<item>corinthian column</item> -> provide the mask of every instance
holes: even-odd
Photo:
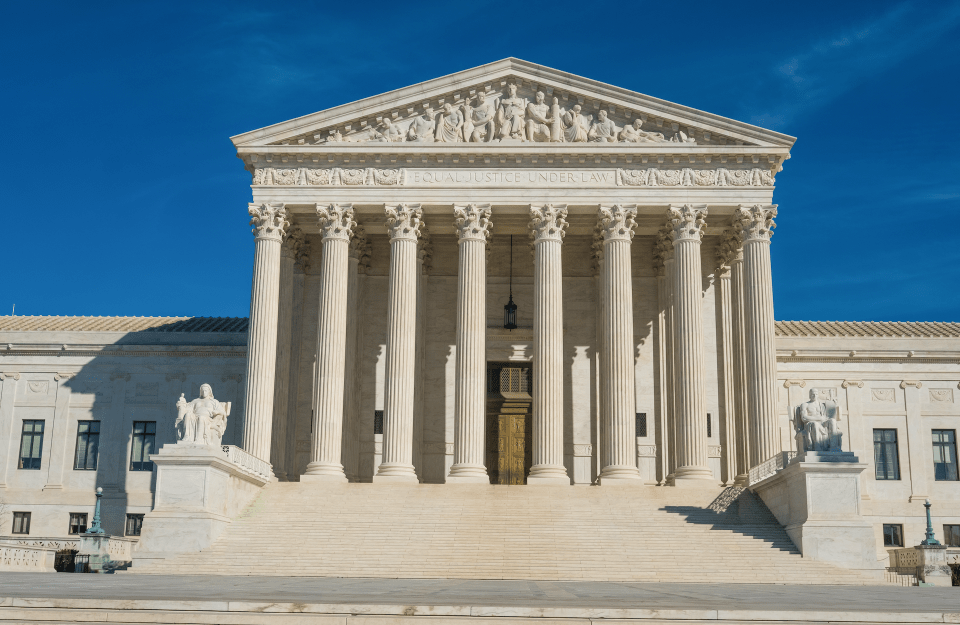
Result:
[[[714,480],[712,473],[707,465],[705,373],[701,283],[701,243],[707,210],[705,205],[685,205],[681,207],[671,207],[668,214],[673,230],[676,275],[674,292],[676,329],[676,412],[677,438],[675,484],[679,486],[690,480]]]
[[[599,220],[603,236],[603,262],[602,279],[603,323],[601,361],[602,414],[603,428],[601,484],[642,484],[636,462],[635,384],[633,312],[631,266],[631,241],[634,235],[636,206],[615,205],[611,207],[599,207]]]
[[[740,228],[736,227],[730,230],[727,241],[733,248],[732,256],[730,260],[732,325],[732,346],[734,370],[734,385],[737,449],[737,473],[735,483],[743,487],[747,484],[748,472],[751,467],[750,458],[750,450],[756,445],[751,442],[752,437],[749,423],[749,399],[747,394],[743,286],[743,251]]]
[[[364,227],[357,224],[353,230],[353,235],[349,246],[347,297],[344,403],[344,428],[341,447],[344,470],[348,481],[358,481],[359,457],[360,389],[359,353],[360,330],[358,320],[360,290],[359,277],[362,257],[368,253],[369,243],[366,238]]]
[[[266,203],[259,206],[251,203],[248,208],[255,237],[255,252],[249,321],[243,447],[247,452],[264,461],[269,461],[271,446],[271,434],[276,362],[279,284],[282,239],[287,225],[285,209],[283,203]]]
[[[273,411],[273,430],[271,440],[271,460],[277,480],[285,481],[288,479],[286,469],[286,430],[289,418],[288,412],[290,380],[290,356],[292,340],[293,290],[293,277],[295,256],[304,241],[304,235],[298,226],[292,226],[288,230],[282,247],[279,280],[277,349]]]
[[[300,481],[317,480],[347,482],[341,462],[343,428],[348,280],[348,249],[354,225],[352,204],[332,204],[328,206],[317,205],[316,209],[322,238],[322,267],[319,306],[316,395],[313,428],[312,457]]]
[[[565,205],[548,205],[530,207],[531,227],[535,246],[534,291],[533,386],[533,432],[532,467],[526,482],[531,485],[570,484],[563,462],[563,356],[562,273],[561,246],[565,232],[567,211]]]
[[[717,251],[716,296],[719,326],[717,336],[721,359],[721,396],[719,421],[722,450],[722,467],[721,476],[724,485],[732,485],[736,481],[739,447],[736,425],[737,416],[736,405],[736,395],[737,379],[735,357],[736,350],[733,307],[732,284],[732,272],[731,265],[739,247],[739,239],[729,230],[722,235]]]
[[[422,215],[419,204],[400,204],[385,207],[386,224],[390,238],[390,256],[386,350],[383,448],[382,461],[373,480],[377,482],[418,482],[412,460],[413,421],[415,388],[414,370],[415,360],[417,278],[417,243]]]
[[[491,226],[489,204],[454,206],[455,224],[458,232],[459,250],[456,353],[456,385],[454,415],[454,461],[446,481],[450,483],[489,483],[489,478],[484,465],[485,399],[486,269],[486,248]]]
[[[756,445],[750,449],[751,467],[760,464],[780,451],[779,433],[777,423],[776,362],[771,263],[769,246],[777,211],[775,205],[740,206],[735,216],[735,222],[741,233],[743,245],[743,300],[747,394],[749,398],[748,417],[752,433],[750,442]]]

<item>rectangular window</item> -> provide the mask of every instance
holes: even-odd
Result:
[[[78,426],[77,440],[76,445],[74,470],[96,470],[98,457],[100,429],[100,421],[79,421]]]
[[[23,420],[20,452],[19,469],[24,469],[39,470],[41,467],[41,460],[43,440],[44,420]]]
[[[955,430],[932,430],[933,452],[935,470],[935,481],[958,481],[958,476],[956,434]]]
[[[374,434],[383,434],[383,424],[384,410],[375,410],[374,419]]]
[[[706,414],[707,436],[708,438],[712,437],[712,418],[710,413]]]
[[[943,525],[944,535],[944,544],[949,547],[960,547],[960,525]]]
[[[874,446],[875,480],[900,480],[898,453],[897,429],[873,429]]]
[[[127,514],[126,517],[125,536],[140,536],[141,534],[144,514]]]
[[[636,413],[636,417],[635,434],[636,437],[647,437],[647,417],[646,413]]]
[[[153,471],[153,463],[149,459],[149,455],[153,453],[155,449],[156,427],[156,422],[138,422],[133,423],[133,429],[130,471]]]
[[[31,512],[13,512],[13,521],[12,534],[29,534],[30,530]]]
[[[903,526],[900,524],[883,524],[884,542],[884,547],[903,547]]]
[[[87,528],[87,513],[70,513],[69,534],[81,534],[85,532]]]

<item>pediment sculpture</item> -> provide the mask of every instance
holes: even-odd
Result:
[[[175,424],[178,444],[193,444],[215,446],[221,445],[231,407],[231,402],[221,402],[215,399],[210,384],[204,384],[200,386],[199,397],[187,403],[183,393],[176,404],[178,412]]]
[[[327,144],[346,143],[511,143],[534,142],[569,143],[670,143],[697,144],[696,140],[674,126],[675,133],[668,138],[662,133],[641,130],[645,120],[637,119],[620,128],[607,110],[600,109],[595,117],[584,113],[581,104],[575,104],[568,109],[561,106],[559,98],[553,96],[550,103],[543,91],[537,91],[533,100],[518,95],[517,84],[507,84],[506,93],[483,91],[456,101],[443,103],[439,112],[425,102],[422,113],[405,120],[398,120],[396,112],[377,118],[376,124],[346,135],[334,128],[322,142]]]
[[[810,400],[797,406],[794,412],[794,422],[796,427],[798,451],[802,453],[807,451],[822,452],[842,452],[842,434],[838,425],[841,415],[840,405],[837,401],[828,399],[822,400],[818,389],[811,389],[810,394]]]

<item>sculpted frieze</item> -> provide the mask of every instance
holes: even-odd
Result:
[[[254,186],[275,185],[306,186],[493,186],[514,185],[518,186],[605,187],[769,187],[775,185],[775,178],[768,169],[694,169],[690,168],[666,169],[651,167],[646,169],[598,168],[591,169],[501,168],[496,169],[438,168],[402,168],[392,169],[370,168],[284,168],[264,167],[255,170],[253,181]]]

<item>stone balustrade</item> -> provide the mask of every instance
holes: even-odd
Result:
[[[273,475],[272,469],[269,463],[254,456],[239,447],[230,445],[224,445],[220,447],[230,461],[239,467],[267,480],[271,479]]]
[[[0,546],[0,571],[37,572],[54,572],[55,557],[57,549],[53,547],[48,547],[16,544],[9,542],[2,542]]]

